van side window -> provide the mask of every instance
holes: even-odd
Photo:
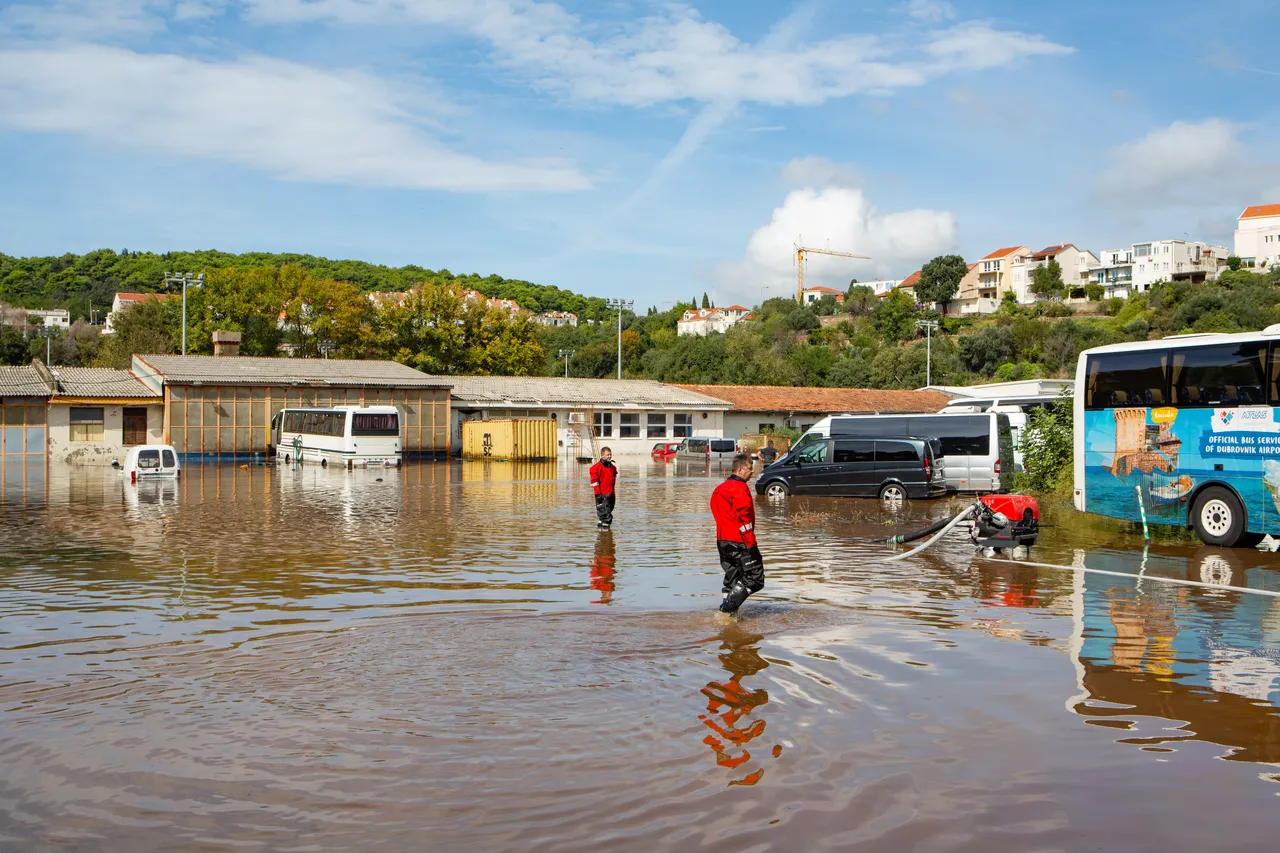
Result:
[[[167,468],[176,467],[176,459],[173,451],[165,448],[162,452],[162,456],[163,466]]]
[[[916,449],[911,443],[899,441],[876,441],[875,446],[875,457],[877,463],[920,463],[920,458]]]
[[[865,462],[869,463],[874,461],[874,443],[870,441],[854,440],[842,440],[834,441],[834,464],[840,464]]]
[[[985,456],[991,454],[990,431],[991,418],[988,414],[968,417],[949,417],[938,420],[939,425],[934,427],[935,432],[930,433],[941,440],[942,456]]]
[[[823,463],[827,461],[828,445],[828,441],[817,441],[805,447],[799,455],[799,459],[806,463]]]

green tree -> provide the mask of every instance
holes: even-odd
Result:
[[[1073,418],[1070,397],[1050,407],[1031,410],[1022,440],[1023,464],[1024,471],[1015,478],[1014,489],[1036,493],[1050,493],[1069,482],[1072,476],[1073,450]]]
[[[962,336],[959,340],[958,347],[960,357],[966,368],[988,377],[1014,356],[1014,335],[1008,327],[988,327],[975,334]]]
[[[1085,284],[1084,290],[1086,298],[1094,302],[1101,302],[1105,294],[1105,288],[1100,284],[1095,283]]]
[[[705,291],[702,296],[701,304],[701,308],[704,310],[711,308],[710,303],[708,296]]]
[[[922,267],[919,280],[915,287],[918,300],[924,303],[939,303],[944,313],[947,305],[954,297],[958,290],[960,282],[968,272],[968,265],[961,256],[953,254],[935,257]]]
[[[1034,268],[1031,273],[1031,292],[1040,297],[1055,299],[1061,298],[1065,285],[1063,280],[1061,267],[1055,259],[1049,261],[1047,265]]]
[[[848,289],[843,308],[845,312],[853,316],[866,316],[872,314],[876,307],[878,300],[873,289],[868,286],[855,284]]]
[[[913,338],[917,332],[916,322],[917,314],[914,301],[901,290],[896,289],[880,300],[875,312],[875,326],[885,340],[895,343]]]
[[[1232,271],[1238,271],[1242,265],[1242,259],[1238,256],[1230,255],[1226,258],[1228,267]]]
[[[104,335],[95,358],[95,366],[125,369],[130,368],[134,354],[171,354],[179,351],[181,334],[181,314],[180,299],[152,299],[134,303],[117,311],[112,320],[114,334]]]

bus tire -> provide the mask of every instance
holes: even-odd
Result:
[[[322,458],[321,463],[321,467],[323,468],[327,468],[327,458]]]
[[[1192,507],[1191,521],[1197,535],[1205,544],[1220,547],[1234,547],[1242,543],[1247,535],[1247,519],[1244,507],[1234,492],[1222,486],[1211,486],[1200,493]]]

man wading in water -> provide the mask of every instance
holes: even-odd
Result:
[[[617,477],[617,470],[612,461],[611,448],[605,447],[601,449],[600,460],[589,469],[590,480],[594,491],[596,508],[598,519],[598,529],[607,530],[611,527],[614,507],[616,503],[615,488]]]
[[[755,516],[753,496],[747,482],[753,475],[753,463],[749,456],[741,454],[734,457],[732,464],[732,474],[713,491],[710,504],[716,527],[717,547],[724,576],[720,612],[733,615],[750,595],[764,587],[763,563],[754,531]]]

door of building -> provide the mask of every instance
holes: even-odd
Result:
[[[147,444],[147,409],[143,407],[125,407],[123,411],[123,442],[124,446]]]

